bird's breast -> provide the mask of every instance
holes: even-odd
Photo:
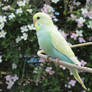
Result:
[[[41,31],[37,31],[37,36],[39,45],[41,49],[42,49],[47,53],[52,50],[52,46],[51,39],[50,35],[48,31],[43,30]]]

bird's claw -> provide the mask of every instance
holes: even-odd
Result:
[[[49,56],[47,56],[46,61],[47,62],[49,62]]]
[[[58,64],[59,59],[56,58],[54,64],[55,62],[56,67]]]

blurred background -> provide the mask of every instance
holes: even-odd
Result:
[[[45,60],[37,56],[37,52],[39,49],[35,28],[33,24],[32,19],[33,15],[38,12],[43,12],[49,14],[58,28],[61,33],[68,42],[70,44],[77,44],[81,43],[90,42],[92,41],[92,1],[90,0],[0,0],[0,92],[86,92],[81,86],[74,78],[69,70],[62,66],[56,66],[52,63],[46,63]],[[82,66],[92,67],[92,46],[88,46],[84,47],[72,48],[76,56],[80,61]],[[92,74],[79,71],[79,73],[87,88],[91,90],[88,92],[92,92]]]

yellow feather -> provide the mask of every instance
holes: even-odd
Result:
[[[57,29],[57,28],[53,26],[53,28],[49,30],[49,31],[51,35],[52,42],[55,48],[59,51],[65,55],[69,57],[75,57],[75,56],[72,50],[69,45],[64,38]]]
[[[72,70],[72,72],[74,76],[74,77],[82,86],[85,90],[88,90],[81,79],[79,75],[77,70]]]

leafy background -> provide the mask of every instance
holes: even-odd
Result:
[[[39,0],[23,0],[25,1],[19,0],[1,0],[0,3],[0,91],[3,92],[55,92],[77,92],[75,91],[82,92],[86,92],[81,86],[74,78],[69,70],[62,66],[58,67],[56,66],[52,63],[46,63],[43,59],[38,57],[36,53],[39,49],[38,43],[37,40],[35,28],[33,25],[32,18],[35,13],[41,11],[39,12],[44,12],[48,14],[52,17],[53,21],[57,26],[59,30],[65,38],[69,43],[70,44],[76,44],[86,42],[91,42],[92,40],[92,13],[91,4],[92,4],[91,0]],[[87,47],[74,48],[73,50],[75,54],[80,61],[82,66],[92,67],[92,47],[90,46],[85,46]],[[85,84],[90,90],[89,92],[92,92],[92,78],[90,73],[86,73],[80,72],[81,77],[83,80]]]

